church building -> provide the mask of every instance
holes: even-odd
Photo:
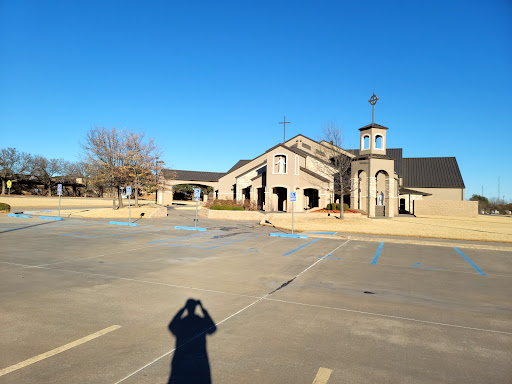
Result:
[[[290,193],[296,192],[295,212],[304,212],[313,208],[325,208],[328,203],[340,201],[340,186],[344,191],[344,201],[353,209],[369,212],[370,217],[383,216],[392,217],[400,212],[413,212],[414,200],[439,200],[464,201],[465,186],[456,159],[452,157],[402,158],[403,148],[386,148],[388,127],[372,123],[359,129],[360,133],[360,149],[344,149],[326,141],[316,141],[300,134],[267,150],[251,160],[240,160],[225,173],[172,170],[162,170],[165,188],[158,195],[160,204],[169,204],[172,200],[172,186],[182,184],[212,187],[214,191],[209,198],[232,199],[242,202],[249,200],[256,204],[259,210],[270,212],[281,211],[292,212]]]

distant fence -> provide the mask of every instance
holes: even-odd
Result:
[[[422,200],[413,200],[413,213],[416,215],[451,216],[462,217],[473,217],[478,215],[478,201],[462,201],[440,200]]]

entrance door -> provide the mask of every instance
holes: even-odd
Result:
[[[405,200],[404,198],[400,198],[399,205],[399,209],[400,213],[404,212],[405,210]]]

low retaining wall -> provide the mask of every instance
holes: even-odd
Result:
[[[167,217],[167,208],[165,207],[160,207],[150,214],[147,218],[158,218]]]
[[[421,200],[413,200],[413,213],[416,215],[448,216],[463,217],[473,217],[478,215],[478,201],[462,201],[440,200]]]
[[[305,219],[303,218],[311,219],[332,218],[334,219],[339,217],[339,213],[329,213],[324,213],[310,212],[304,213],[295,213],[295,218]],[[261,224],[265,224],[265,221],[270,221],[274,216],[285,217],[291,220],[292,216],[292,213],[284,212],[282,213],[274,213],[266,214],[260,223]],[[345,213],[344,216],[345,219],[367,219],[367,216],[359,213]]]
[[[264,217],[263,213],[256,211],[241,211],[219,210],[212,210],[204,208],[199,211],[198,215],[204,217],[211,219],[239,220],[261,221]]]

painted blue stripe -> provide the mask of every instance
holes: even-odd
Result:
[[[138,224],[136,223],[122,222],[110,221],[109,224],[118,225],[136,226],[138,226]]]
[[[196,227],[192,227],[178,226],[173,227],[176,229],[189,230],[202,231],[206,231],[206,228]]]
[[[31,218],[31,216],[30,215],[16,214],[8,214],[9,217],[18,217],[27,218]]]
[[[282,256],[286,256],[303,248],[315,242],[320,240],[321,239],[316,239],[299,247],[282,255]]]
[[[335,232],[308,232],[310,231],[304,233],[315,234],[320,234],[333,235],[337,233]]]
[[[471,260],[457,248],[455,246],[454,248],[469,264],[481,275],[486,276],[486,273],[485,273]]]
[[[54,220],[61,221],[64,219],[61,217],[51,217],[43,216],[39,216],[39,219]]]
[[[370,264],[377,264],[377,262],[379,258],[381,252],[384,244],[385,243],[381,242]]]
[[[270,233],[269,236],[278,237],[298,238],[303,238],[307,239],[309,237],[306,235],[291,234],[279,233]]]

